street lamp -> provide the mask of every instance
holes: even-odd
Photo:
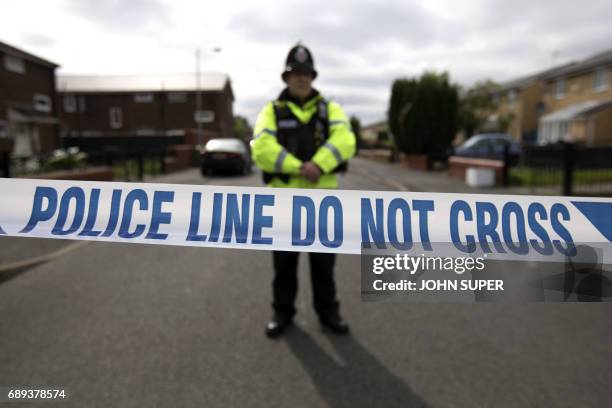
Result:
[[[200,72],[201,58],[201,51],[199,47],[196,50],[196,114],[195,116],[197,124],[198,143],[200,148],[202,148],[203,142],[202,121],[198,116],[201,115],[202,107],[202,97]],[[209,50],[215,53],[221,52],[221,47],[214,47]]]

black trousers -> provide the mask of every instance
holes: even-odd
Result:
[[[294,252],[273,251],[274,274],[273,287],[273,308],[277,313],[291,317],[296,313],[294,304],[298,288],[297,271],[299,252]],[[326,316],[338,313],[339,304],[336,298],[336,288],[334,278],[335,253],[309,253],[311,272],[311,279],[313,295],[313,306],[319,316]]]

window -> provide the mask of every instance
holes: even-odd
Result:
[[[554,93],[555,99],[561,99],[565,96],[566,88],[566,82],[564,78],[561,78],[556,81],[554,85]]]
[[[123,123],[122,124],[123,119],[122,110],[120,107],[111,107],[109,110],[110,120],[110,124],[111,128],[116,129],[121,128]]]
[[[0,138],[4,138],[8,137],[8,122],[4,120],[0,120]]]
[[[517,94],[516,90],[512,90],[508,92],[507,96],[507,100],[509,104],[514,104],[516,100]]]
[[[210,123],[214,122],[214,111],[206,110],[201,110],[199,111],[195,111],[194,114],[194,121],[197,123]]]
[[[151,93],[140,93],[138,94],[134,94],[134,102],[139,103],[149,103],[153,102],[154,98],[153,94]]]
[[[569,126],[569,122],[565,121],[559,123],[559,140],[565,141],[569,141],[568,134]]]
[[[65,112],[70,113],[76,112],[76,110],[77,104],[75,95],[65,95],[63,98],[64,110]]]
[[[593,90],[597,92],[605,90],[608,88],[608,68],[603,67],[595,70],[593,78]]]
[[[86,108],[86,97],[84,96],[80,96],[78,99],[79,108],[79,112],[85,112]]]
[[[51,98],[49,96],[41,94],[35,94],[33,97],[33,106],[36,111],[45,112],[51,112],[52,106],[51,102]]]
[[[170,93],[167,95],[169,103],[183,103],[187,101],[187,94],[185,93]]]
[[[25,74],[25,61],[22,59],[11,55],[5,54],[4,59],[4,65],[6,70],[21,74]]]

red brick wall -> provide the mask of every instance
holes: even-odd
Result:
[[[92,167],[85,170],[63,171],[57,171],[35,175],[27,178],[41,179],[64,180],[94,181],[113,181],[113,172],[111,167],[102,166],[100,167]]]
[[[450,177],[465,180],[467,168],[473,167],[480,168],[490,168],[495,170],[496,185],[502,185],[503,181],[503,169],[504,163],[500,160],[496,160],[451,156],[448,161],[448,173]]]
[[[63,131],[79,133],[84,131],[111,132],[136,132],[140,130],[153,130],[157,132],[172,130],[186,130],[198,128],[194,118],[194,113],[197,105],[195,92],[187,93],[187,101],[173,103],[168,101],[168,92],[154,92],[154,101],[146,103],[135,102],[133,93],[87,93],[75,94],[76,98],[84,97],[86,106],[84,112],[78,112],[78,100],[77,104],[77,112],[71,113],[65,111],[63,100],[64,93],[60,92],[60,114]],[[202,99],[202,109],[214,111],[215,119],[213,123],[203,125],[204,130],[217,133],[224,137],[232,137],[233,121],[229,89],[222,92],[203,92]],[[123,123],[121,128],[113,129],[110,125],[110,107],[121,107],[123,114]]]
[[[33,98],[34,94],[41,94],[49,96],[54,104],[55,97],[54,68],[47,67],[25,60],[25,73],[23,74],[8,71],[4,66],[4,54],[0,52],[0,90],[0,101],[6,105],[15,104],[22,104],[31,108],[33,107]]]
[[[4,53],[0,51],[0,120],[6,120],[6,110],[11,107],[22,108],[26,110],[33,110],[33,99],[35,94],[40,94],[48,96],[51,99],[52,109],[50,113],[41,112],[42,116],[48,116],[57,118],[57,99],[55,83],[55,68],[37,63],[24,59],[25,69],[24,73],[18,73],[7,70],[4,65]],[[51,125],[33,124],[38,130],[41,151],[39,153],[46,153],[58,147],[58,130],[56,125]]]

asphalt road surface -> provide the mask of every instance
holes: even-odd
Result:
[[[612,332],[610,304],[457,304],[361,303],[359,256],[339,255],[336,273],[342,312],[351,325],[352,336],[338,337],[321,330],[312,308],[306,257],[301,257],[297,325],[279,340],[267,340],[262,329],[270,314],[271,277],[271,255],[263,251],[193,248],[93,242],[60,258],[30,270],[0,285],[0,386],[63,387],[69,399],[51,406],[100,407],[210,407],[214,406],[291,407],[345,406],[350,407],[398,406],[405,407],[612,407]],[[195,170],[169,176],[163,181],[176,183],[259,186],[261,176],[203,178]],[[342,180],[342,188],[373,190],[391,189],[379,182],[381,176],[359,171],[358,161]]]

